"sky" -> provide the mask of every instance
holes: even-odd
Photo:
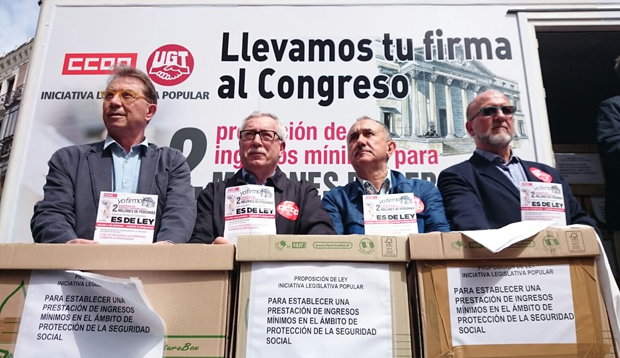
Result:
[[[15,47],[24,43],[30,37],[34,37],[38,20],[39,10],[38,0],[0,0],[0,58],[5,53],[12,51]]]

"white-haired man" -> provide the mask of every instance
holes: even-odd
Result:
[[[281,121],[274,114],[256,111],[252,113],[241,122],[239,133],[239,151],[242,168],[231,178],[223,182],[209,183],[198,197],[197,206],[198,211],[195,228],[190,242],[201,243],[229,243],[224,237],[226,205],[226,188],[250,184],[254,184],[273,187],[275,194],[275,225],[277,234],[335,234],[330,216],[323,210],[317,189],[307,182],[288,179],[278,166],[278,160],[283,155],[286,144],[286,131]],[[290,215],[290,210],[297,214]]]

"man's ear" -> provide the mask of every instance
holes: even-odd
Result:
[[[282,141],[280,141],[280,150],[279,157],[282,157],[284,153],[286,145],[286,142]]]
[[[472,137],[474,136],[473,125],[473,120],[468,120],[466,123],[466,128],[468,132]]]
[[[150,121],[155,114],[157,109],[157,105],[155,104],[147,104],[148,107],[147,108],[146,118],[147,123],[150,122]]]
[[[387,149],[387,153],[388,159],[394,154],[396,148],[396,144],[394,141],[390,141],[386,144],[388,145]]]

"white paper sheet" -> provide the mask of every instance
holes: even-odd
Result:
[[[493,252],[498,252],[514,243],[521,241],[536,234],[549,226],[548,222],[524,221],[511,224],[499,229],[491,230],[469,231],[462,231],[463,234],[484,246]],[[595,260],[597,267],[599,278],[599,283],[601,287],[609,319],[614,341],[616,347],[620,347],[620,291],[614,277],[601,240],[597,235],[601,255],[597,256]],[[567,227],[584,228],[589,228],[589,226],[581,225],[572,225]]]
[[[143,290],[141,281],[137,278],[121,279],[77,271],[50,271],[37,270],[32,271],[14,355],[19,358],[62,357],[102,358],[107,357],[136,357],[161,358],[163,354],[164,336],[165,327],[163,321],[153,310]]]
[[[390,281],[388,264],[371,263],[298,263],[262,262],[252,264],[252,280],[249,300],[247,358],[271,357],[275,358],[306,357],[334,358],[353,357],[393,358]]]

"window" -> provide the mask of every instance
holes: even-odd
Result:
[[[14,88],[13,88],[15,81],[15,77],[14,77],[10,79],[9,79],[7,83],[8,83],[7,88],[7,93],[11,93],[9,92],[14,91]]]
[[[383,122],[392,133],[394,132],[393,128],[392,127],[392,113],[388,112],[383,112]]]
[[[19,104],[16,104],[8,109],[4,116],[0,125],[0,139],[3,139],[14,134],[19,108]]]

